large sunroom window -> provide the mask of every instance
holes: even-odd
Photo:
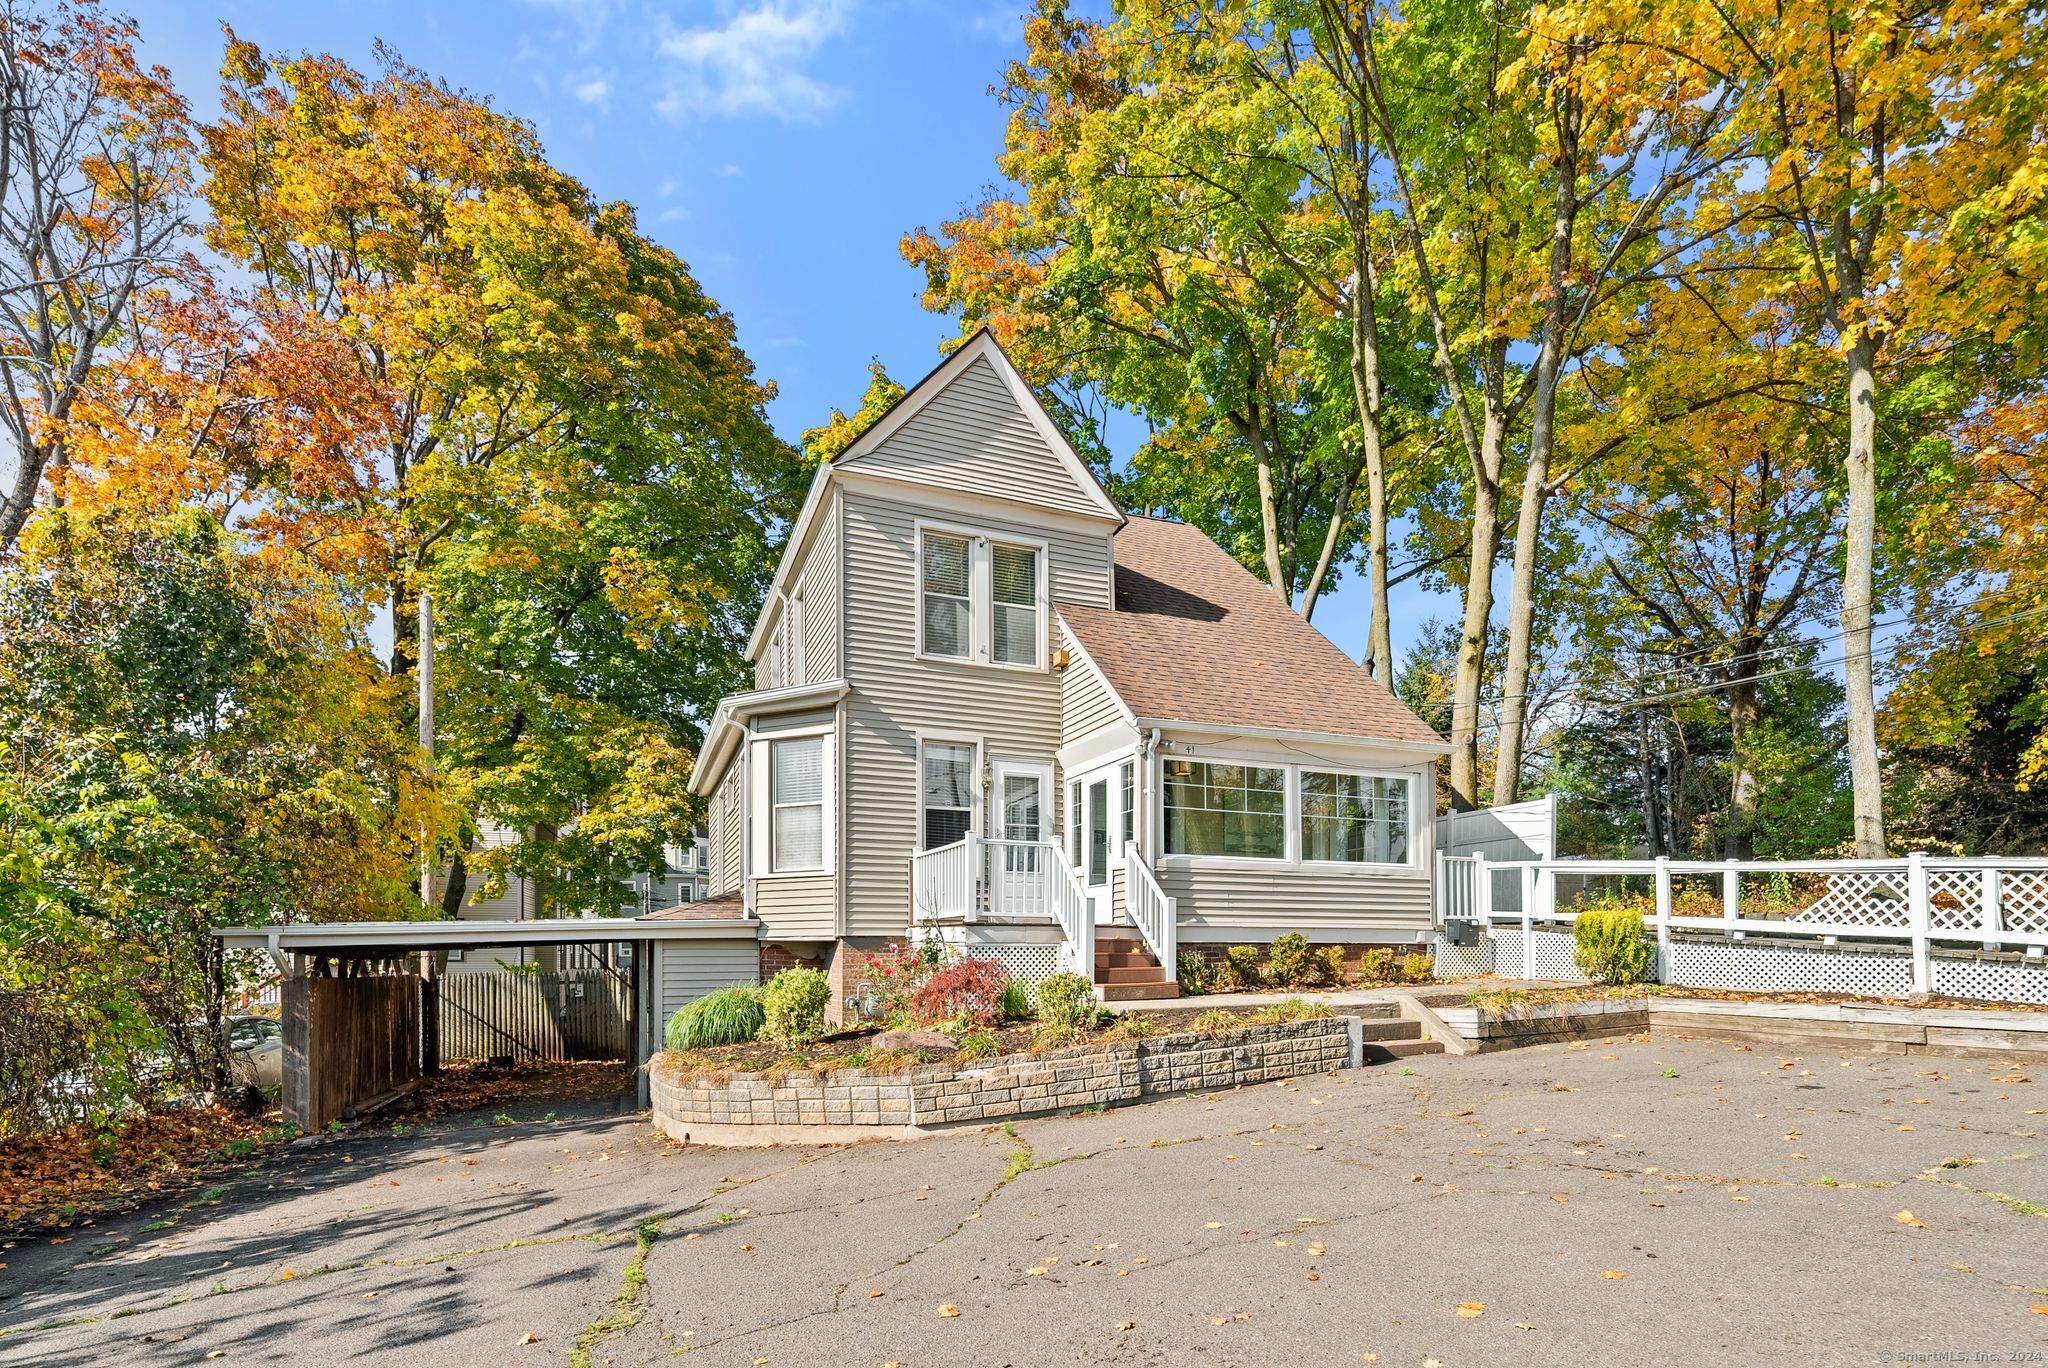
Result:
[[[1284,858],[1287,852],[1285,767],[1168,759],[1164,765],[1165,852],[1170,855]]]
[[[1406,778],[1304,770],[1299,777],[1303,860],[1357,863],[1407,863],[1410,849],[1410,784]]]

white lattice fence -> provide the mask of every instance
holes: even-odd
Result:
[[[2038,936],[2048,942],[2048,871],[2003,872],[2000,876],[2000,896],[2004,924],[2009,929],[2024,935]]]
[[[1907,929],[1910,925],[1907,880],[1903,872],[1886,870],[1827,873],[1825,891],[1815,902],[1789,919],[1793,923],[1823,923],[1879,929]]]
[[[1495,972],[1493,948],[1490,940],[1482,938],[1476,944],[1462,945],[1454,943],[1448,937],[1438,936],[1435,949],[1435,972],[1438,979],[1452,979],[1485,975]]]
[[[1912,966],[1909,952],[1828,946],[1780,945],[1730,940],[1677,940],[1670,947],[1670,964],[1660,980],[1673,985],[1771,992],[1820,992],[1875,996],[1905,996],[1912,992]]]
[[[1529,965],[1523,963],[1523,935],[1519,927],[1493,927],[1489,936],[1493,949],[1493,973],[1500,977],[1575,982],[1587,981],[1574,961],[1574,942],[1571,934],[1545,930],[1532,931],[1528,938],[1531,952]]]
[[[1932,961],[1933,990],[1938,995],[1963,999],[2048,1005],[2048,962],[2009,957],[1987,958],[1937,956]]]
[[[1027,985],[1036,984],[1065,968],[1062,945],[1056,944],[1018,943],[972,944],[966,951],[977,958],[991,959],[1001,964],[1012,978]]]

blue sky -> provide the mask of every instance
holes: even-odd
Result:
[[[554,162],[582,180],[602,199],[633,202],[645,230],[679,253],[737,322],[743,347],[780,391],[771,415],[786,438],[860,397],[870,356],[907,383],[932,367],[955,324],[918,307],[919,276],[902,262],[896,246],[904,232],[951,218],[993,182],[1005,113],[988,91],[1020,50],[1024,0],[698,0],[667,5],[630,0],[436,0],[277,4],[243,0],[115,0],[141,22],[147,59],[164,64],[201,115],[214,113],[223,21],[268,52],[328,51],[367,67],[379,38],[411,62],[536,125]],[[1315,624],[1355,658],[1364,648],[1366,598],[1355,576],[1318,610]],[[1455,606],[1405,587],[1394,603],[1397,653],[1430,613],[1449,616]]]

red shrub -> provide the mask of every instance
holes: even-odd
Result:
[[[1001,994],[1008,977],[1004,968],[996,961],[968,958],[942,968],[919,987],[912,1001],[912,1014],[919,1022],[934,1023],[963,1018],[979,1027],[993,1027],[999,1019]]]

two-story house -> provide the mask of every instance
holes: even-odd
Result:
[[[1431,924],[1434,764],[1448,748],[1440,737],[1197,529],[1122,513],[1077,455],[986,331],[967,342],[816,476],[749,644],[758,687],[720,701],[692,784],[709,801],[710,895],[739,901],[762,926],[765,970],[793,958],[828,966],[843,1003],[868,949],[927,935],[1002,962],[1027,981],[1065,967],[1095,978],[1106,996],[1170,996],[1177,952],[1268,941],[1285,931],[1356,948],[1424,939]]]

